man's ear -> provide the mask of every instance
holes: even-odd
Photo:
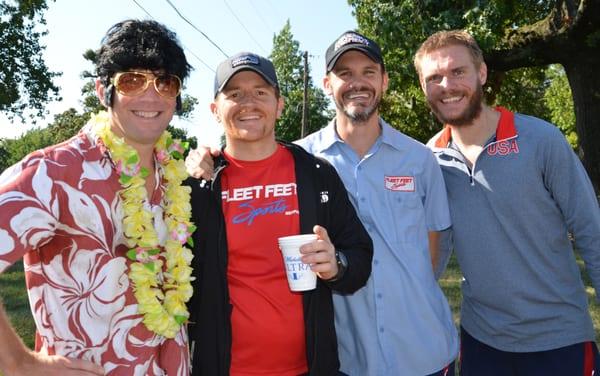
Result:
[[[105,90],[106,89],[104,85],[102,84],[100,79],[96,79],[95,82],[95,89],[96,95],[99,100],[104,107],[107,107],[106,103],[104,102]]]
[[[486,66],[485,62],[482,62],[479,68],[479,73],[478,71],[480,81],[482,86],[485,85],[485,84],[487,80],[487,64]]]
[[[383,72],[382,83],[382,94],[385,94],[388,88],[389,81],[389,77],[387,71],[385,71]]]
[[[427,91],[425,83],[420,74],[419,76],[419,83],[421,88],[423,92],[423,93],[427,93]]]
[[[218,107],[216,103],[216,99],[215,98],[215,102],[210,103],[209,108],[210,106],[210,110],[213,115],[214,119],[219,123],[221,123],[221,118],[218,112]]]
[[[112,94],[113,88],[111,84],[108,88],[104,86],[104,85],[100,79],[96,79],[95,82],[95,88],[96,94],[98,98],[102,105],[106,108],[110,108],[112,105]]]
[[[281,116],[284,108],[285,103],[284,98],[283,96],[280,96],[278,100],[277,107],[277,118],[278,120]]]
[[[329,74],[328,74],[323,78],[323,82],[324,92],[328,95],[333,95],[333,92],[330,83]]]

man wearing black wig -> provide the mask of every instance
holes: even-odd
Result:
[[[182,144],[165,131],[175,112],[181,109],[180,95],[183,81],[191,70],[175,34],[155,21],[125,20],[110,28],[97,52],[96,71],[96,93],[107,110],[94,115],[83,129],[70,140],[30,154],[0,175],[0,272],[23,257],[29,300],[37,328],[35,352],[26,348],[11,327],[4,311],[0,306],[0,334],[3,344],[0,354],[0,368],[6,375],[189,375],[188,341],[185,324],[189,315],[185,305],[191,294],[191,251],[185,246],[194,227],[190,222],[189,189],[180,185],[186,174],[181,160]]]

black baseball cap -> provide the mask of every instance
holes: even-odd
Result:
[[[329,46],[326,52],[326,72],[329,73],[334,67],[337,61],[341,55],[350,50],[357,50],[365,54],[374,61],[380,64],[384,69],[384,64],[380,47],[376,42],[357,32],[353,31],[346,31]]]
[[[278,89],[279,87],[275,69],[271,61],[256,54],[248,52],[241,52],[220,63],[215,74],[214,89],[214,96],[216,97],[218,93],[222,91],[230,79],[237,73],[244,70],[250,70],[259,74],[269,84]]]

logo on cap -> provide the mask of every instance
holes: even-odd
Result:
[[[253,55],[243,55],[232,60],[231,63],[231,67],[234,68],[241,65],[259,65],[259,60],[257,56]]]
[[[365,38],[359,35],[351,33],[348,33],[339,38],[336,42],[334,46],[334,50],[336,51],[343,46],[352,43],[362,44],[366,46],[369,46],[369,41]]]

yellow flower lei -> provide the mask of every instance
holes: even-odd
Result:
[[[190,188],[180,185],[187,176],[183,160],[183,153],[188,144],[173,139],[169,132],[165,131],[155,145],[155,157],[163,169],[166,188],[162,203],[165,210],[164,214],[169,236],[165,243],[163,252],[160,248],[158,236],[153,224],[153,214],[142,205],[147,198],[145,179],[148,175],[147,169],[141,168],[137,151],[112,132],[109,115],[105,112],[100,112],[90,120],[94,131],[107,148],[120,176],[122,207],[124,212],[123,227],[127,245],[131,248],[126,255],[132,262],[128,276],[133,285],[134,295],[138,303],[138,313],[143,315],[143,322],[148,329],[167,338],[174,338],[189,316],[185,303],[192,297],[192,270],[190,266],[193,254],[185,245],[193,246],[191,235],[196,227],[191,222]],[[163,258],[166,262],[166,270],[163,272]]]

